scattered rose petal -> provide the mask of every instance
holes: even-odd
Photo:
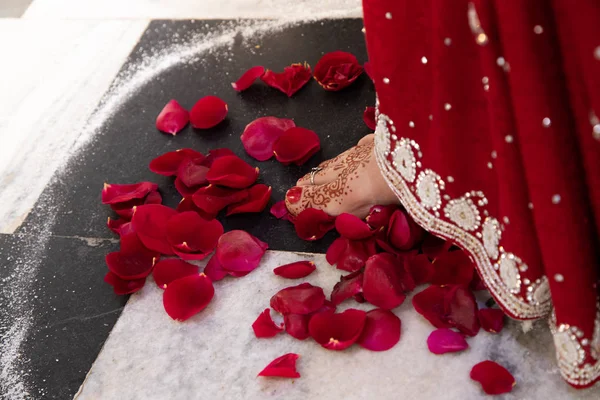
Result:
[[[385,351],[390,349],[400,340],[401,332],[401,320],[395,314],[388,310],[380,309],[375,309],[367,312],[364,328],[357,342],[362,347],[372,351]]]
[[[192,149],[186,148],[168,152],[152,160],[149,165],[150,170],[155,173],[166,176],[171,176],[176,175],[180,165],[184,160],[190,158],[190,159],[203,158],[202,154]]]
[[[472,281],[474,272],[474,265],[464,251],[458,251],[446,252],[439,255],[432,264],[433,266],[434,272],[430,280],[431,283],[437,285],[451,285],[462,284],[467,285]]]
[[[486,394],[493,395],[501,394],[511,392],[516,383],[514,378],[507,369],[493,361],[487,360],[474,365],[470,373],[470,377],[481,384],[483,389]]]
[[[278,161],[285,165],[293,164],[301,166],[316,153],[320,150],[320,140],[317,134],[313,131],[308,129],[297,127],[292,127],[284,132],[275,142],[273,146],[273,153]]]
[[[144,278],[132,280],[124,280],[120,278],[115,274],[109,271],[104,277],[104,281],[113,287],[114,294],[121,295],[131,294],[138,291],[145,285],[146,279]]]
[[[330,297],[331,301],[334,305],[338,305],[347,299],[350,298],[359,293],[362,292],[363,276],[362,271],[357,271],[346,276],[342,276],[339,282],[335,284]]]
[[[154,280],[158,287],[164,289],[172,282],[180,278],[192,275],[198,275],[198,268],[197,266],[175,258],[170,259],[164,259],[155,264],[152,274]]]
[[[322,307],[325,301],[325,296],[322,288],[314,286],[308,283],[302,283],[302,284],[286,288],[281,290],[272,297],[270,301],[270,306],[276,311],[284,315],[289,314],[309,314],[318,310]]]
[[[335,51],[323,55],[315,66],[314,75],[315,79],[325,90],[332,91],[338,91],[348,86],[358,78],[363,73],[363,68],[358,62],[355,56],[350,53],[341,51]]]
[[[216,160],[222,157],[231,156],[236,156],[236,154],[231,150],[227,148],[217,148],[219,149],[214,149],[209,151],[203,163],[203,165],[204,165],[210,168]]]
[[[106,255],[105,260],[110,272],[125,280],[131,280],[142,279],[149,275],[154,265],[154,261],[156,258],[150,252],[128,253],[120,252],[112,252]],[[135,236],[135,233],[131,234]]]
[[[257,184],[248,189],[248,197],[242,201],[228,206],[226,216],[244,213],[258,213],[263,211],[271,198],[272,188],[263,184]]]
[[[481,326],[485,331],[493,333],[499,333],[503,329],[504,323],[504,312],[500,309],[486,308],[488,309],[480,309],[478,312],[478,318]]]
[[[187,276],[173,281],[165,289],[163,297],[163,304],[166,312],[172,319],[180,321],[185,321],[201,311],[209,304],[214,295],[214,288],[211,280],[204,274]]]
[[[249,69],[235,82],[231,84],[234,89],[239,92],[243,91],[247,89],[254,83],[256,79],[260,78],[265,72],[265,68],[262,66],[256,66]]]
[[[313,339],[324,347],[331,350],[343,350],[355,343],[361,334],[365,325],[366,315],[365,311],[353,309],[349,309],[339,314],[324,312],[315,314],[310,320],[309,325],[309,333]]]
[[[273,147],[275,142],[287,130],[295,126],[294,120],[288,119],[283,119],[269,116],[256,119],[246,126],[241,136],[242,143],[247,153],[254,158],[260,161],[265,161],[269,159],[273,156]]]
[[[204,272],[213,282],[222,280],[228,275],[227,271],[223,269],[215,253],[210,259],[204,268]]]
[[[260,314],[256,320],[252,325],[253,330],[257,338],[262,338],[273,337],[279,333],[283,331],[283,327],[276,325],[272,318],[270,314],[270,310],[271,309],[267,308]]]
[[[336,265],[337,269],[353,272],[358,270],[364,266],[368,258],[377,252],[374,240],[353,241],[342,237],[335,240],[327,251],[326,258],[331,265]]]
[[[302,315],[304,314],[285,314],[284,317],[284,324],[286,333],[298,340],[304,340],[310,337],[308,326],[311,316],[310,314]]]
[[[109,217],[107,221],[107,225],[109,229],[120,236],[133,232],[133,227],[131,222],[124,219],[112,219]]]
[[[278,267],[273,270],[274,274],[288,279],[296,279],[303,278],[309,275],[316,270],[315,264],[311,261],[299,261]]]
[[[177,101],[174,99],[167,103],[158,116],[156,120],[156,128],[162,132],[170,134],[174,136],[186,126],[189,121],[189,112],[181,106]]]
[[[174,253],[185,260],[202,260],[214,250],[220,237],[224,232],[223,227],[218,220],[214,220],[207,221],[195,212],[189,211],[174,215],[168,220],[167,227],[167,239],[173,249]]]
[[[486,284],[484,283],[476,269],[474,275],[473,273],[473,278],[470,284],[469,283],[469,288],[473,291],[478,291],[487,290]]]
[[[334,228],[335,224],[335,217],[330,216],[323,211],[312,208],[307,208],[298,215],[295,220],[295,227],[297,235],[302,239],[312,241],[322,238],[327,232]]]
[[[445,304],[445,308],[449,322],[463,333],[469,336],[474,336],[478,333],[480,326],[477,316],[478,308],[474,295],[464,286],[459,285],[451,287],[450,291],[447,293],[444,300]]]
[[[206,176],[207,180],[212,184],[216,184],[230,188],[241,189],[251,186],[258,178],[259,169],[251,166],[237,156],[225,156],[219,158],[214,161]]]
[[[199,189],[193,194],[192,199],[195,205],[204,212],[209,215],[215,216],[228,205],[240,202],[248,197],[248,190],[239,190],[223,188],[213,185],[209,185]]]
[[[432,260],[436,259],[436,258],[449,250],[451,246],[451,242],[445,240],[437,237],[431,234],[427,234],[422,244],[422,251]]]
[[[363,295],[368,302],[378,307],[385,309],[392,309],[402,304],[406,297],[406,292],[414,289],[415,285],[411,276],[404,269],[401,261],[396,258],[392,255],[385,253],[381,253],[370,257],[366,263],[363,281]]]
[[[197,101],[190,112],[190,120],[193,127],[199,129],[207,129],[212,128],[220,123],[226,118],[228,111],[228,104],[216,96],[206,96]]]
[[[278,219],[282,219],[287,215],[289,214],[284,200],[276,202],[272,207],[271,206],[270,213]]]
[[[114,204],[110,204],[111,209],[117,213],[121,217],[127,220],[131,219],[133,215],[134,208],[141,205],[148,204],[161,204],[162,200],[162,196],[156,191],[148,193],[145,198],[141,199],[133,199],[126,202],[118,203]]]
[[[203,165],[205,158],[203,157],[193,159],[191,158],[183,160],[180,165],[177,172],[177,178],[179,178],[183,184],[190,188],[208,184],[207,175],[209,168]]]
[[[396,210],[390,219],[387,237],[389,242],[395,249],[402,250],[408,250],[414,247],[423,238],[424,232],[422,228],[416,224],[406,212],[402,210]]]
[[[359,218],[351,214],[343,213],[336,218],[335,223],[336,230],[340,233],[341,236],[347,238],[351,240],[362,240],[371,237],[376,231],[371,230],[368,224]]]
[[[373,130],[373,132],[376,128],[375,113],[375,107],[366,107],[366,108],[363,114],[363,120],[369,129]]]
[[[233,230],[222,235],[219,240],[216,251],[216,255],[223,269],[232,272],[248,273],[257,268],[264,254],[268,247],[268,245],[257,238],[244,231],[238,230]]]
[[[469,347],[462,334],[447,328],[442,328],[432,331],[427,340],[427,344],[430,351],[435,354],[443,354],[451,352],[457,352],[465,350]]]
[[[368,61],[363,64],[363,69],[364,67],[365,72],[369,77],[372,81],[374,80],[371,65],[369,61]]]
[[[425,254],[421,254],[413,256],[404,258],[404,265],[406,270],[408,271],[416,285],[420,285],[429,282],[432,276],[434,271],[434,267]]]
[[[388,205],[384,206],[380,205],[376,205],[371,208],[369,214],[365,220],[369,225],[373,229],[378,229],[388,226],[391,218],[394,213],[399,208],[395,205]]]
[[[208,220],[214,219],[218,213],[211,214],[207,213],[196,206],[193,200],[193,196],[189,196],[183,198],[177,206],[176,211],[180,213],[191,211],[198,213],[203,219]]]
[[[267,85],[277,89],[284,93],[289,97],[290,97],[303,87],[307,83],[311,80],[311,67],[306,63],[302,64],[298,63],[287,67],[285,67],[283,73],[276,73],[271,70],[268,70],[262,75],[261,80]]]
[[[271,377],[299,378],[300,374],[296,370],[296,362],[299,357],[297,354],[289,353],[277,358],[270,363],[258,374],[258,376]]]
[[[150,182],[142,182],[134,184],[111,184],[105,183],[102,192],[102,204],[115,204],[127,202],[134,199],[142,199],[148,195],[149,193],[157,190],[158,185]]]
[[[167,239],[167,221],[178,212],[163,205],[152,204],[150,205],[143,205],[135,208],[132,220],[133,227],[142,242],[148,249],[156,251],[166,255],[173,255],[174,253]]]
[[[413,297],[412,302],[415,310],[428,320],[435,328],[451,328],[452,324],[449,323],[444,301],[446,296],[450,291],[451,287],[443,287],[432,285],[418,293]]]

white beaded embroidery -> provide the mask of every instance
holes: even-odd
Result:
[[[412,183],[415,179],[416,175],[416,162],[414,153],[408,140],[403,138],[401,141],[397,143],[396,147],[393,153],[393,163],[395,168],[405,180]]]
[[[590,345],[593,353],[592,354],[596,359],[600,361],[600,308],[598,311],[597,319],[596,317],[594,331],[592,338],[592,341]]]
[[[495,218],[491,217],[487,217],[483,225],[482,233],[483,237],[483,243],[486,251],[489,257],[493,260],[497,259],[499,252],[498,248],[500,240],[501,235],[500,224]]]
[[[530,298],[530,302],[533,302],[535,304],[540,304],[549,301],[551,297],[551,295],[548,281],[546,277],[543,277],[537,285],[534,290]]]
[[[471,199],[463,197],[458,199],[453,199],[449,201],[444,210],[445,216],[450,220],[463,229],[470,231],[474,231],[479,227],[481,219],[479,211]]]
[[[561,325],[558,330],[558,331],[554,336],[554,341],[559,359],[559,362],[564,362],[575,368],[583,361],[576,336],[566,329],[567,325]]]
[[[431,170],[425,170],[420,173],[417,180],[416,189],[417,194],[421,201],[421,203],[426,209],[437,210],[441,207],[441,197],[439,183],[440,177]]]
[[[507,254],[502,254],[500,259],[497,265],[498,265],[500,277],[510,292],[515,293],[519,293],[521,286],[520,274],[517,268],[517,263],[513,254],[509,253]]]

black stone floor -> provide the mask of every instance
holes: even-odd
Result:
[[[118,248],[115,236],[105,227],[106,219],[114,214],[99,201],[103,183],[131,183],[146,180],[158,183],[165,204],[174,207],[180,200],[171,179],[153,174],[147,167],[151,160],[162,153],[184,147],[190,147],[203,152],[220,147],[228,147],[245,160],[261,168],[260,181],[273,187],[272,203],[281,199],[297,179],[323,160],[334,156],[353,145],[369,131],[362,121],[363,109],[374,104],[374,88],[365,73],[351,87],[339,92],[325,92],[314,80],[291,98],[259,82],[242,94],[235,92],[229,84],[249,67],[260,64],[278,72],[291,63],[307,61],[313,68],[323,53],[336,50],[351,51],[362,63],[367,59],[361,20],[330,20],[298,25],[256,38],[250,45],[239,38],[233,48],[218,50],[203,54],[200,60],[178,64],[162,73],[132,96],[105,125],[101,133],[76,156],[71,159],[67,168],[53,179],[27,219],[14,235],[0,235],[0,321],[17,320],[31,311],[31,325],[12,370],[21,372],[29,394],[25,398],[69,399],[76,393],[124,306],[127,298],[115,296],[110,287],[103,282],[105,254]],[[246,124],[259,117],[267,115],[294,119],[297,125],[314,130],[321,138],[322,150],[303,167],[283,166],[275,160],[260,163],[246,155],[239,138]],[[154,127],[156,115],[172,97],[188,109],[204,95],[217,95],[229,104],[228,119],[211,130],[197,131],[189,126],[175,137],[160,134]],[[269,206],[262,214],[233,216],[222,220],[226,230],[244,229],[265,241],[275,250],[324,252],[334,237],[332,233],[320,241],[311,244],[298,239],[291,223],[277,220],[268,213]],[[170,48],[176,40],[215,31],[225,21],[153,21],[124,65],[122,71],[140,61],[146,50]],[[11,291],[11,284],[18,281],[14,272],[27,274],[27,280]],[[22,285],[27,285],[27,297],[16,302],[12,294],[22,292]],[[9,340],[11,332],[8,326],[0,329],[1,341]],[[10,388],[0,386],[0,394],[8,394]]]

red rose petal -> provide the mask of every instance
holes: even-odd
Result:
[[[341,51],[336,51],[324,54],[315,66],[314,75],[315,79],[325,90],[332,91],[338,91],[348,86],[358,78],[363,71],[363,67],[358,62],[355,56],[350,53]]]
[[[185,159],[180,165],[177,172],[177,176],[186,186],[190,187],[209,184],[206,177],[209,170],[210,169],[202,164],[205,160],[204,156],[199,158],[191,159]]]
[[[167,239],[167,221],[178,212],[174,210],[162,205],[151,204],[153,205],[144,205],[136,207],[132,220],[134,229],[142,242],[148,249],[156,251],[166,255],[173,255],[174,253]]]
[[[287,130],[295,126],[294,120],[288,119],[282,119],[270,116],[256,119],[246,126],[241,136],[242,143],[247,153],[254,158],[260,161],[265,161],[269,159],[273,156],[273,147],[276,140]]]
[[[236,154],[231,150],[227,148],[217,148],[219,149],[214,149],[209,151],[209,152],[205,158],[203,165],[204,165],[210,168],[216,160],[222,157],[231,156],[236,156]]]
[[[323,347],[332,350],[343,350],[355,343],[361,334],[365,325],[366,317],[366,312],[354,309],[349,309],[339,314],[324,312],[315,314],[310,320],[309,325],[309,332],[312,338]]]
[[[171,176],[176,175],[180,165],[184,160],[190,158],[190,159],[203,158],[202,154],[192,149],[186,148],[168,152],[152,160],[149,165],[150,170],[155,173],[166,176]]]
[[[363,65],[364,70],[369,77],[372,81],[374,80],[373,75],[373,73],[370,62],[366,61]]]
[[[238,230],[233,230],[222,235],[219,240],[216,251],[216,255],[223,269],[232,272],[248,273],[257,268],[265,252],[268,248],[268,245],[257,238],[244,231]]]
[[[437,285],[443,285],[462,284],[467,285],[472,281],[474,272],[474,265],[469,258],[463,251],[459,250],[460,251],[445,252],[438,256],[433,263],[434,272],[430,280],[431,283]]]
[[[431,352],[438,355],[453,352],[463,351],[469,347],[467,342],[461,334],[450,329],[443,328],[432,331],[427,340],[427,344],[430,351]]]
[[[204,268],[204,272],[213,282],[222,280],[228,275],[227,271],[223,269],[215,253],[210,259]]]
[[[124,219],[112,219],[109,217],[107,221],[107,225],[109,229],[120,236],[133,232],[133,227],[131,222]]]
[[[362,347],[372,351],[386,351],[393,347],[400,340],[401,332],[401,320],[395,314],[388,310],[380,309],[375,309],[367,312],[365,324],[362,333],[356,342]]]
[[[424,232],[412,219],[405,211],[401,210],[395,211],[390,220],[388,230],[388,235],[387,235],[389,243],[397,249],[402,250],[408,250],[414,247],[422,239]]]
[[[489,308],[487,309],[480,309],[478,312],[478,318],[481,326],[485,331],[493,333],[499,333],[503,329],[504,323],[504,312],[500,309],[495,309]]]
[[[474,295],[464,286],[453,286],[446,295],[444,300],[445,306],[445,310],[447,314],[449,322],[463,333],[470,336],[474,336],[478,333],[480,326],[477,316],[478,307]]]
[[[363,295],[368,302],[378,307],[385,309],[392,309],[402,304],[406,297],[405,293],[413,289],[415,285],[411,277],[404,269],[401,261],[389,254],[385,253],[380,253],[369,258],[366,263],[363,281]]]
[[[363,114],[363,120],[369,129],[373,130],[373,132],[376,128],[375,113],[375,107],[366,107],[366,108]]]
[[[342,270],[352,272],[356,271],[364,266],[369,257],[377,253],[377,249],[373,240],[354,241],[346,239],[346,243],[347,245],[337,262],[336,268]]]
[[[511,392],[516,383],[514,378],[507,369],[493,361],[488,360],[475,364],[470,373],[470,377],[481,384],[485,393],[492,395],[501,394]]]
[[[304,164],[311,157],[320,150],[320,140],[317,134],[313,131],[308,129],[297,127],[292,127],[284,132],[275,142],[273,146],[273,153],[278,161],[285,165],[294,164],[299,166]]]
[[[374,229],[378,229],[388,226],[391,218],[394,213],[399,208],[395,205],[390,205],[384,206],[380,205],[376,205],[371,208],[369,214],[364,220]]]
[[[236,189],[242,189],[251,186],[258,178],[259,169],[251,166],[237,156],[226,156],[218,158],[214,161],[207,174],[206,177],[211,184],[216,184]]]
[[[342,276],[339,282],[335,284],[330,297],[331,301],[334,305],[338,305],[347,299],[350,298],[359,293],[362,292],[363,278],[363,274],[361,271],[357,271],[346,276]]]
[[[312,208],[307,208],[298,215],[295,220],[295,227],[297,235],[302,239],[313,241],[321,238],[329,231],[335,227],[335,217],[330,216],[323,211]]]
[[[308,326],[311,316],[310,314],[305,315],[299,314],[285,314],[284,317],[284,324],[286,333],[298,340],[304,340],[310,337]]]
[[[159,192],[153,191],[148,194],[145,198],[141,199],[133,199],[126,202],[119,203],[110,205],[111,209],[116,212],[119,216],[128,220],[132,218],[135,207],[145,204],[161,204],[162,200],[162,197]]]
[[[156,120],[156,128],[162,132],[170,134],[174,136],[186,126],[189,121],[189,112],[181,106],[176,100],[172,100],[167,103],[158,116]]]
[[[297,354],[289,353],[277,358],[270,363],[258,374],[258,376],[271,377],[299,378],[300,374],[296,370],[296,362],[299,357]]]
[[[351,240],[362,240],[370,237],[376,232],[371,230],[369,226],[364,221],[357,217],[351,214],[343,213],[337,217],[335,223],[336,230],[340,233],[341,236],[347,238]]]
[[[309,314],[318,310],[322,307],[325,301],[325,296],[322,288],[314,286],[308,283],[302,283],[302,284],[286,288],[281,290],[272,297],[270,301],[270,306],[276,311],[284,315],[289,314]]]
[[[231,83],[232,87],[239,92],[243,91],[249,88],[253,84],[255,80],[261,77],[265,72],[265,68],[262,66],[256,66],[249,69],[235,82]]]
[[[300,261],[288,264],[278,267],[273,270],[274,274],[288,279],[296,279],[303,278],[309,275],[316,270],[315,264],[311,261]]]
[[[437,237],[431,234],[427,234],[422,244],[422,251],[432,260],[436,259],[436,258],[449,250],[452,245],[451,242],[445,240]]]
[[[202,187],[202,185],[189,187],[180,179],[182,178],[177,177],[174,183],[176,190],[180,193],[182,197],[189,197],[193,195],[198,189]]]
[[[177,206],[176,211],[180,213],[191,211],[198,213],[203,219],[208,220],[214,219],[218,215],[215,213],[209,214],[197,207],[193,201],[193,196],[189,196],[183,198]]]
[[[260,314],[256,320],[252,325],[252,327],[256,337],[259,338],[274,337],[279,333],[283,331],[283,327],[275,324],[271,317],[269,307]]]
[[[284,200],[277,202],[271,207],[270,212],[270,213],[278,219],[282,219],[283,218],[287,215],[289,214],[287,207]]]
[[[149,275],[154,265],[155,256],[153,257],[147,253],[124,253],[120,251],[118,252],[112,252],[106,255],[105,260],[110,272],[125,280],[133,280],[145,278]]]
[[[208,129],[217,125],[226,118],[228,111],[228,104],[216,96],[206,96],[197,101],[190,111],[190,120],[193,127],[197,129]]]
[[[200,260],[204,258],[214,250],[220,237],[224,232],[223,227],[218,220],[214,220],[207,221],[195,212],[190,211],[177,214],[170,218],[167,224],[167,239],[176,254],[185,260]]]
[[[307,83],[311,80],[311,67],[306,63],[302,64],[298,63],[284,68],[284,72],[280,73],[276,73],[270,70],[266,71],[261,78],[262,81],[269,86],[277,89],[284,93],[289,97],[290,97],[303,87]]]
[[[171,258],[173,259],[164,259],[155,264],[152,275],[157,286],[164,289],[172,282],[180,278],[192,275],[198,275],[198,266],[191,264],[179,259]]]
[[[326,253],[326,258],[327,262],[331,265],[335,265],[340,259],[346,250],[348,243],[348,239],[340,237],[335,239],[329,247]]]
[[[134,184],[111,184],[105,183],[102,192],[102,204],[114,204],[123,203],[135,199],[142,199],[147,196],[151,192],[158,190],[158,185],[150,182],[142,182]]]
[[[180,321],[185,321],[201,311],[209,304],[214,295],[214,288],[211,280],[204,274],[197,274],[178,279],[170,283],[164,291],[163,300],[163,304],[166,312],[172,319]]]
[[[421,254],[414,256],[404,258],[404,264],[405,268],[410,274],[414,281],[416,285],[420,285],[429,282],[434,272],[434,267],[425,254]]]
[[[486,284],[482,280],[476,269],[474,275],[473,273],[473,278],[470,284],[469,285],[470,290],[474,291],[478,291],[487,290]]]
[[[216,216],[220,211],[229,205],[240,202],[248,197],[248,190],[239,190],[223,188],[213,185],[208,185],[210,186],[202,187],[193,194],[192,199],[195,205],[204,212],[210,215]]]
[[[435,328],[450,328],[453,326],[448,321],[447,314],[444,303],[446,295],[450,292],[451,288],[432,285],[428,287],[424,290],[416,294],[412,299],[412,303],[416,311],[428,320]]]
[[[248,197],[242,201],[228,206],[226,216],[243,213],[258,213],[263,211],[271,198],[272,188],[263,184],[257,184],[248,189]]]
[[[124,280],[120,278],[115,274],[109,271],[104,277],[104,281],[113,287],[114,293],[118,295],[124,295],[134,293],[140,290],[144,285],[146,281],[145,278],[133,280]]]

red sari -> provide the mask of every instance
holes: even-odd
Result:
[[[599,229],[600,221],[600,2],[594,0],[523,1],[519,0],[364,0],[366,39],[379,102],[376,141],[376,158],[388,183],[417,222],[429,231],[459,244],[476,262],[479,273],[497,302],[510,317],[523,320],[549,317],[561,373],[570,385],[580,388],[590,386],[600,379]]]

